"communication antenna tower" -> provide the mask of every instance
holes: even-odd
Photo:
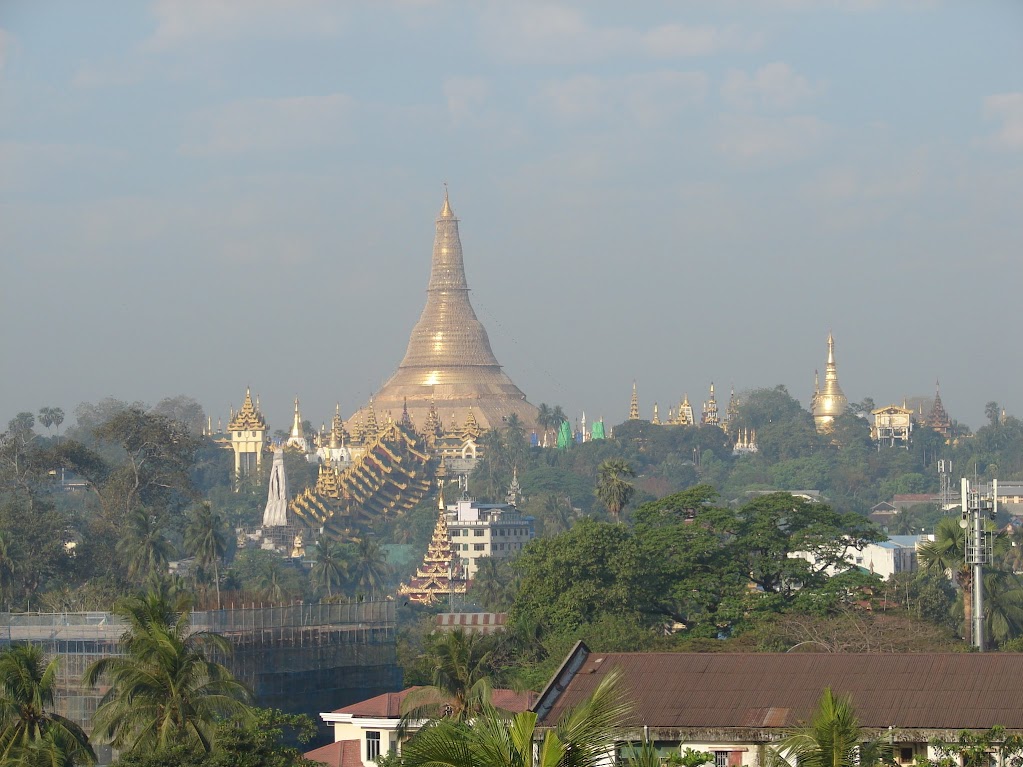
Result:
[[[981,652],[985,652],[984,619],[983,566],[993,561],[993,531],[987,529],[986,520],[995,518],[997,511],[997,479],[993,479],[989,494],[972,489],[968,479],[961,478],[962,519],[960,523],[966,534],[965,563],[973,567],[973,623],[972,630],[974,646]]]
[[[937,468],[939,476],[940,488],[940,502],[942,511],[948,511],[953,506],[953,499],[951,487],[952,461],[943,459],[937,462]]]

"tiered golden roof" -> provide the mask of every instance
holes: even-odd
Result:
[[[250,391],[247,387],[245,398],[242,406],[237,412],[233,414],[228,425],[228,430],[232,432],[237,431],[265,431],[267,427],[266,421],[261,413],[253,403]]]
[[[406,596],[410,601],[427,605],[432,604],[442,597],[453,593],[465,594],[467,585],[459,559],[454,550],[448,530],[445,510],[438,512],[438,518],[425,556],[415,575],[408,583],[400,586],[399,593]]]
[[[629,416],[629,420],[639,420],[640,417],[639,412],[637,388],[636,381],[633,382],[632,393],[630,403]]]
[[[933,404],[926,420],[926,425],[947,439],[951,432],[951,420],[943,405],[940,394],[940,382],[936,382],[936,392]]]
[[[688,399],[688,394],[686,393],[683,398],[676,415],[676,422],[680,425],[695,425],[695,418],[692,407]]]
[[[711,382],[708,401],[704,403],[701,419],[701,424],[720,425],[720,420],[718,408],[715,395],[715,390],[713,382]]]
[[[826,366],[824,388],[820,389],[819,384],[815,384],[815,390],[811,403],[811,409],[818,432],[828,432],[833,429],[835,419],[845,413],[848,405],[848,400],[841,388],[838,381],[837,368],[835,360],[833,335],[829,331],[828,342],[828,356]]]
[[[297,519],[313,529],[323,527],[330,534],[340,537],[342,532],[357,524],[365,524],[384,515],[409,511],[427,495],[431,485],[431,465],[424,438],[407,426],[391,422],[367,448],[363,455],[342,471],[329,462],[321,466],[315,489],[294,500],[289,508]]]
[[[475,410],[476,418],[483,430],[501,426],[510,415],[516,414],[527,429],[536,422],[537,409],[525,400],[525,396],[502,370],[494,355],[485,329],[478,319],[469,300],[469,290],[465,276],[458,225],[445,192],[444,205],[437,219],[430,278],[424,310],[412,331],[405,356],[395,373],[374,397],[375,406],[383,411],[399,412],[404,401],[415,423],[428,423],[430,403],[435,400],[444,411],[455,411],[461,421],[471,405]]]

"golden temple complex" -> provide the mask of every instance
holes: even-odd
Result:
[[[422,563],[408,583],[399,586],[399,594],[406,596],[412,602],[428,605],[432,604],[440,598],[454,594],[465,595],[467,584],[459,558],[455,554],[447,526],[447,514],[443,508],[439,511],[437,521],[425,556]]]
[[[834,351],[834,341],[833,336],[829,331],[828,342],[828,354],[826,366],[824,387],[820,388],[819,379],[815,380],[815,389],[811,402],[811,410],[815,423],[817,431],[821,433],[833,431],[835,419],[845,413],[848,405],[848,400],[839,384]]]
[[[405,410],[417,428],[429,430],[428,422],[437,423],[437,413],[458,423],[464,422],[470,413],[483,431],[500,426],[516,414],[526,429],[532,428],[536,421],[537,408],[528,402],[523,393],[502,370],[493,353],[487,333],[477,317],[469,300],[469,290],[465,275],[458,223],[445,192],[443,207],[437,219],[426,305],[411,333],[406,353],[396,372],[374,396],[369,404],[359,409],[348,421],[367,426],[381,414],[398,414]]]

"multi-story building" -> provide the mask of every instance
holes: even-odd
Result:
[[[459,558],[466,578],[471,581],[478,567],[478,560],[484,557],[498,559],[509,558],[521,552],[523,548],[535,535],[534,518],[520,513],[513,504],[477,504],[473,499],[464,499],[447,507],[447,526],[454,551]]]

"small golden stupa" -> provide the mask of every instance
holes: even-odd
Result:
[[[813,415],[817,431],[823,433],[832,431],[834,427],[834,422],[837,417],[845,413],[848,405],[848,401],[839,384],[834,352],[834,341],[833,336],[829,331],[828,342],[828,354],[825,375],[824,388],[820,388],[819,379],[815,379],[815,390],[811,403],[811,411]]]

